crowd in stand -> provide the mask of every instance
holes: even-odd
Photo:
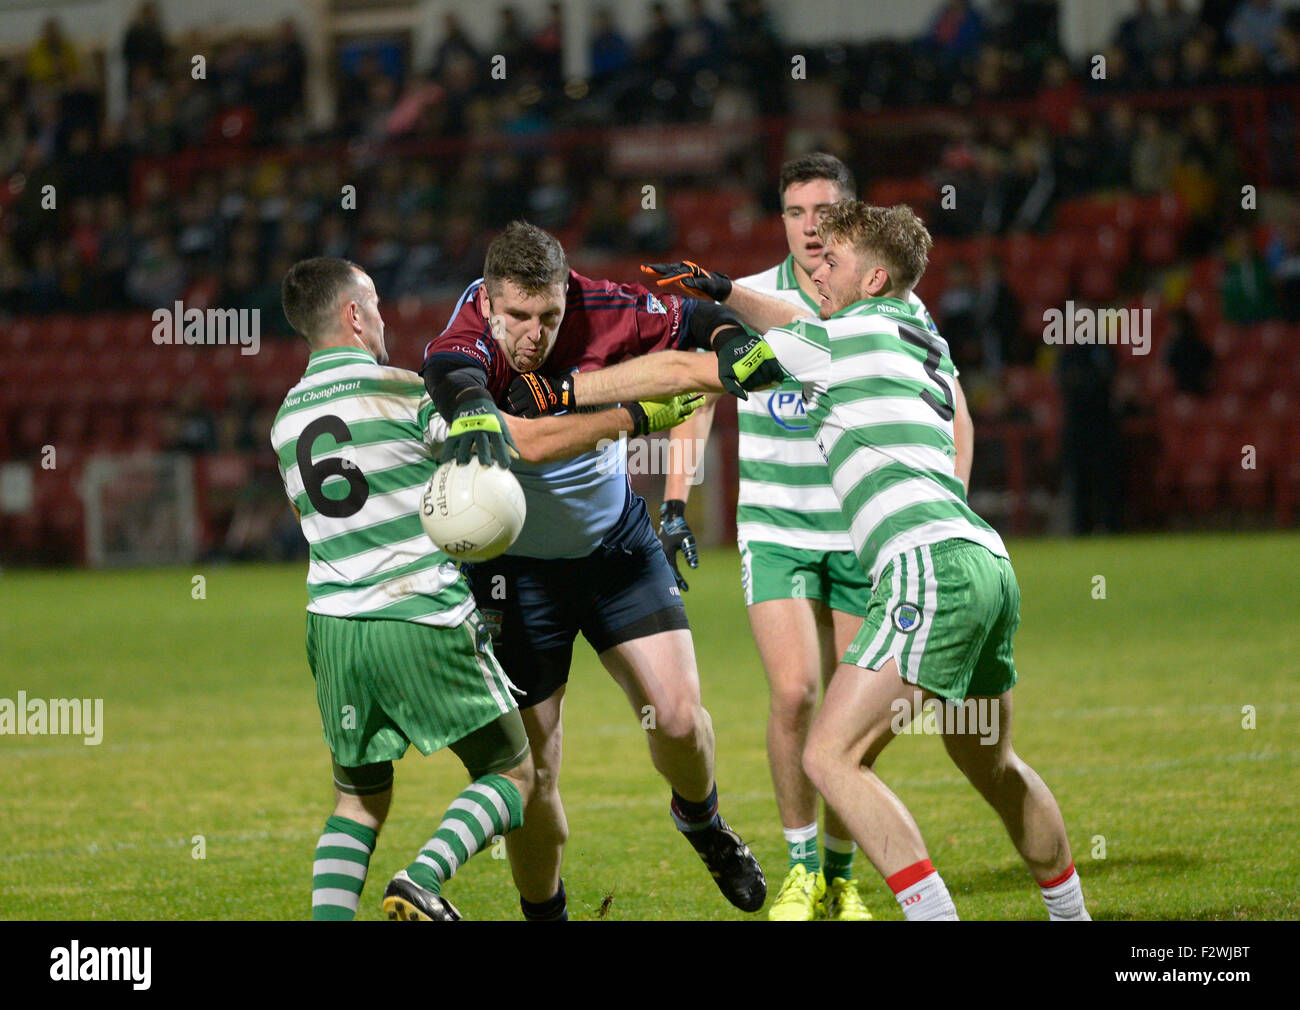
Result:
[[[611,182],[588,150],[425,158],[384,158],[356,212],[340,207],[341,167],[336,159],[284,164],[275,155],[302,141],[538,135],[585,122],[732,121],[790,111],[789,56],[761,0],[729,0],[724,18],[714,18],[701,0],[689,0],[675,13],[662,1],[650,5],[651,28],[639,39],[625,38],[610,7],[595,10],[588,82],[564,82],[560,65],[563,7],[553,3],[545,23],[527,26],[514,8],[502,7],[497,34],[486,47],[473,42],[453,13],[446,15],[430,68],[416,73],[391,51],[373,50],[339,62],[336,121],[323,136],[307,126],[304,49],[291,22],[267,38],[169,38],[153,4],[144,2],[120,44],[129,88],[123,116],[106,117],[101,62],[77,50],[52,18],[25,59],[0,68],[0,233],[0,313],[153,307],[181,296],[270,310],[270,331],[281,330],[274,281],[294,258],[311,250],[351,256],[371,270],[385,296],[443,297],[476,276],[485,232],[519,215],[557,231],[576,226],[582,248],[633,254],[662,252],[674,241],[670,214],[637,215],[636,188]],[[1100,188],[1177,193],[1190,207],[1194,224],[1189,252],[1197,255],[1227,242],[1218,224],[1243,174],[1223,115],[1209,104],[1181,113],[1136,112],[1123,95],[1223,81],[1290,78],[1300,52],[1289,16],[1273,0],[1207,1],[1195,16],[1178,0],[1142,3],[1117,29],[1100,78],[1094,61],[1072,67],[1054,46],[1053,6],[1026,0],[997,0],[981,12],[964,0],[942,6],[925,35],[913,42],[830,46],[809,54],[809,76],[836,83],[840,112],[928,103],[946,107],[990,99],[1032,99],[1037,116],[964,117],[929,173],[936,185],[956,184],[964,199],[933,222],[936,233],[956,236],[1045,227],[1059,201]],[[262,154],[176,182],[163,168],[148,172],[132,192],[133,162],[199,147],[215,151],[251,147]],[[1260,273],[1265,286],[1291,284],[1295,256],[1273,253]],[[773,199],[762,162],[748,165],[745,179],[768,210]],[[1104,110],[1094,110],[1082,99],[1100,90],[1116,97]],[[505,56],[508,84],[491,78],[490,59]],[[194,53],[205,54],[205,76],[194,75]],[[59,195],[55,207],[45,205],[48,185]]]

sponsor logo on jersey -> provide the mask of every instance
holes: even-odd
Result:
[[[806,431],[811,427],[806,421],[806,410],[802,396],[796,392],[785,390],[779,390],[769,395],[767,403],[769,414],[777,425],[789,431]]]
[[[893,622],[898,630],[904,633],[909,633],[915,630],[920,625],[922,618],[920,610],[912,604],[904,603],[897,606],[893,613]]]
[[[653,294],[647,294],[646,299],[646,310],[651,313],[656,314],[667,314],[666,306]]]
[[[490,352],[488,346],[482,338],[477,338],[475,341],[475,347],[486,357],[490,357]]]

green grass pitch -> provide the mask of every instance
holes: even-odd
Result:
[[[328,764],[304,650],[305,565],[0,574],[0,697],[102,697],[105,737],[98,747],[60,736],[0,736],[0,917],[10,919],[295,919],[307,916],[313,846],[331,805]],[[1018,645],[1016,749],[1043,775],[1062,805],[1090,908],[1097,919],[1263,919],[1300,917],[1295,881],[1300,872],[1300,659],[1300,535],[1269,534],[1017,542],[1010,546],[1024,596]],[[565,874],[574,919],[591,919],[609,894],[608,919],[739,919],[669,822],[666,788],[651,769],[638,720],[585,644],[577,649],[567,708],[563,789],[571,827]],[[735,551],[705,551],[688,596],[704,692],[716,729],[722,810],[763,861],[773,893],[784,872],[785,856],[765,756],[766,687],[745,622]],[[995,817],[952,767],[934,736],[896,739],[881,759],[878,771],[912,809],[963,918],[1044,919],[1042,902]],[[425,759],[412,750],[399,765],[393,811],[374,858],[359,917],[377,920],[382,886],[415,853],[464,779],[449,752]],[[506,861],[485,853],[472,860],[446,891],[470,919],[517,918],[518,908]],[[856,873],[878,920],[902,918],[884,884],[860,856]],[[206,599],[193,599],[192,577],[206,578]],[[1094,599],[1095,575],[1105,578],[1105,599]]]

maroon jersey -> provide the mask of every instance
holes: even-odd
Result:
[[[536,371],[557,379],[575,370],[591,371],[646,353],[685,346],[687,320],[695,302],[676,295],[653,293],[639,284],[619,284],[605,280],[591,280],[570,269],[565,313],[548,358]],[[457,354],[487,372],[487,387],[495,401],[501,402],[517,373],[491,333],[490,325],[479,308],[478,291],[483,282],[480,278],[463,293],[447,327],[425,347],[425,361],[434,355]]]

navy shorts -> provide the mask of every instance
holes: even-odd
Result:
[[[493,640],[493,652],[512,682],[526,694],[517,701],[522,709],[542,702],[567,682],[575,638],[580,631],[597,653],[631,640],[669,630],[690,629],[683,603],[670,567],[640,497],[631,495],[623,517],[597,550],[577,559],[538,559],[505,555],[490,561],[462,566]]]

